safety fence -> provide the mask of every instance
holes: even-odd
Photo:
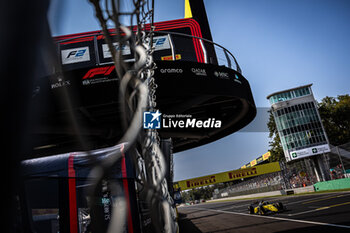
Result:
[[[337,146],[331,146],[331,152],[327,155],[329,156],[328,163],[329,163],[330,179],[332,180],[344,178],[349,178],[350,176],[350,142],[348,142],[348,143]]]

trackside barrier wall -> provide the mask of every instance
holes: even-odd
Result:
[[[281,190],[282,195],[286,195],[297,194],[304,193],[315,192],[314,187],[313,185],[309,186],[299,188],[291,189]]]
[[[350,178],[343,178],[345,179],[331,180],[332,181],[319,182],[315,184],[314,183],[315,191],[319,191],[334,190],[346,189],[350,188]]]
[[[314,187],[312,186],[309,186],[305,187],[287,190],[282,190],[267,192],[250,194],[248,195],[244,195],[229,197],[222,198],[210,200],[207,201],[209,202],[214,202],[220,200],[232,200],[250,198],[258,198],[274,196],[278,196],[295,194],[306,193],[314,192]],[[290,194],[286,193],[288,192],[292,192]]]

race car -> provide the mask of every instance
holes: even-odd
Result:
[[[250,214],[256,214],[263,215],[272,213],[276,213],[281,212],[286,209],[285,208],[285,207],[281,202],[271,203],[261,200],[263,201],[257,202],[256,202],[248,206],[248,210]],[[253,206],[256,205],[255,207]]]

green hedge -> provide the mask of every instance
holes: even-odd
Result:
[[[345,179],[330,180],[332,181],[319,182],[315,184],[314,185],[315,191],[319,191],[334,190],[346,189],[350,188],[350,178],[343,178]]]

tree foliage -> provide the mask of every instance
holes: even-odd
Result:
[[[211,198],[214,190],[212,187],[210,187],[206,186],[208,187],[203,187],[189,190],[185,192],[182,192],[182,198],[183,202],[187,202],[204,199],[207,200]]]
[[[347,95],[340,95],[336,98],[332,97],[327,97],[323,98],[321,102],[318,105],[319,112],[326,132],[329,140],[330,144],[337,146],[346,143],[350,141],[350,97],[347,93]]]
[[[269,130],[269,138],[271,138],[271,140],[269,143],[271,156],[269,160],[271,162],[273,162],[283,160],[285,159],[283,149],[281,144],[280,139],[276,125],[271,109],[269,112],[269,120],[267,125]]]
[[[229,186],[230,185],[229,182],[225,182],[227,183],[218,183],[213,185],[196,188],[190,190],[184,191],[181,192],[183,202],[189,202],[197,200],[203,200],[201,199],[207,200],[211,199],[213,197],[213,193],[215,189],[221,189]]]

